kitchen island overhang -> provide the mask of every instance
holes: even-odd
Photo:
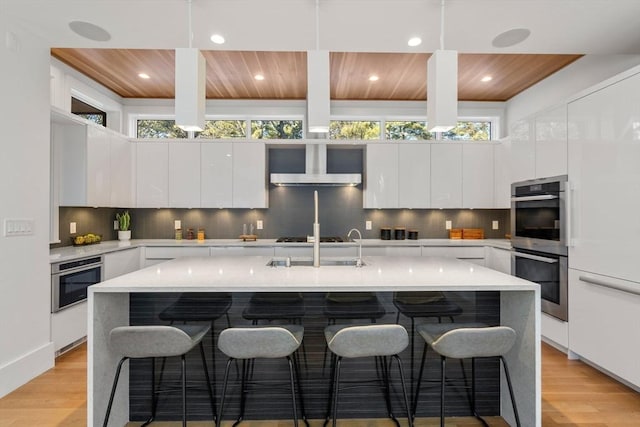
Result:
[[[500,323],[514,328],[519,336],[516,344],[507,357],[515,386],[516,394],[523,425],[541,426],[540,334],[540,296],[539,285],[470,263],[448,258],[414,257],[364,257],[365,266],[360,269],[352,266],[292,267],[268,267],[271,257],[199,257],[194,258],[180,258],[159,264],[92,286],[89,293],[88,376],[88,426],[99,425],[106,407],[114,367],[118,361],[118,356],[110,353],[107,343],[109,331],[117,326],[130,324],[129,297],[130,293],[198,292],[320,292],[471,291],[500,291]],[[129,421],[128,406],[128,387],[120,387],[116,396],[116,406],[127,409],[119,412],[117,422],[123,424]],[[502,393],[501,399],[502,415],[508,421],[513,421],[508,396]]]

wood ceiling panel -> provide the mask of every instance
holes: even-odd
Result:
[[[202,51],[207,61],[207,99],[306,99],[306,52]],[[330,70],[331,99],[340,100],[426,100],[426,89],[428,53],[350,53],[332,52]],[[174,68],[175,58],[173,50],[99,49],[54,49],[52,55],[125,98],[174,98]],[[459,54],[458,92],[460,101],[505,101],[576,60],[582,55],[506,54]],[[253,78],[256,73],[264,74],[266,80],[258,81]],[[485,84],[479,80],[487,74],[494,78]],[[141,71],[152,77],[146,80],[137,77]],[[379,81],[368,81],[371,74],[378,75]]]

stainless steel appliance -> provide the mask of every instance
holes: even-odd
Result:
[[[568,218],[567,175],[512,183],[511,216],[512,245],[514,249],[512,253],[512,275],[541,284],[541,307],[543,312],[565,321],[568,320]]]
[[[55,313],[86,300],[88,287],[103,280],[103,256],[95,256],[64,262],[51,264],[52,272],[51,278],[52,300],[51,312]]]

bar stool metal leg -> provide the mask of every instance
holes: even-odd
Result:
[[[123,357],[118,363],[112,387],[105,417],[103,424],[103,427],[107,427],[110,414],[119,378],[121,371],[122,366],[125,361],[129,359],[128,357]]]

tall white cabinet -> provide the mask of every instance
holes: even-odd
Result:
[[[564,102],[563,104],[542,112],[535,116],[535,175],[540,178],[567,174],[567,106]]]

